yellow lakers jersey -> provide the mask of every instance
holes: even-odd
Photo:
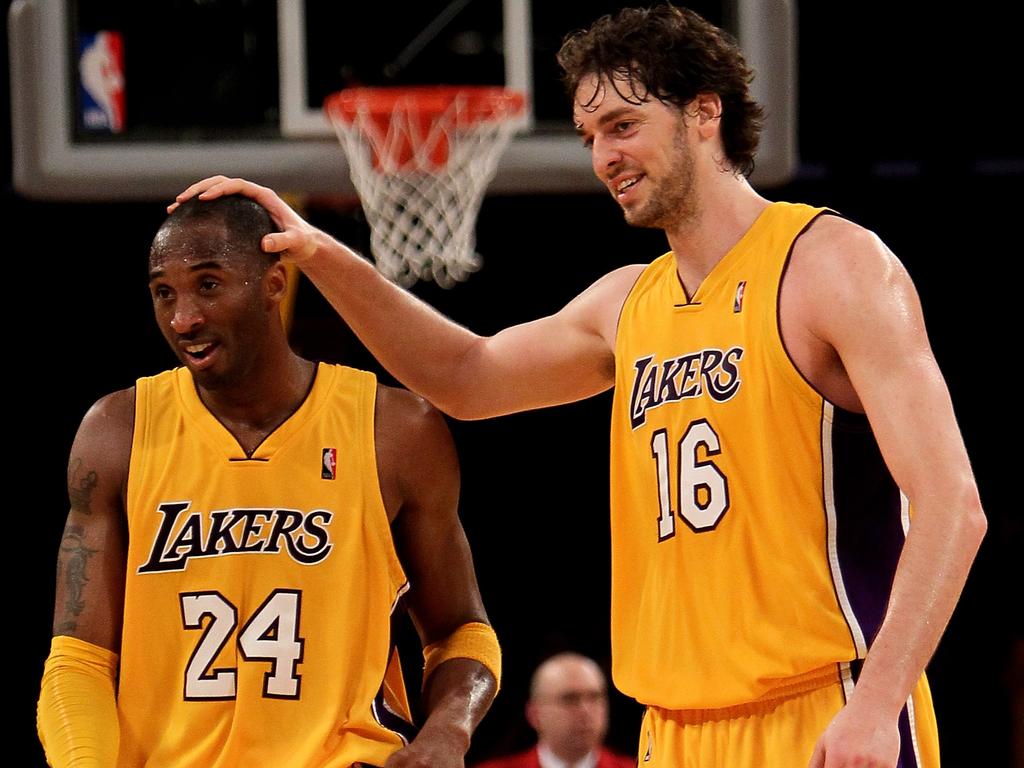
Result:
[[[840,664],[863,656],[882,619],[909,514],[903,497],[886,469],[865,417],[833,407],[803,378],[789,358],[779,331],[778,302],[781,280],[794,242],[822,211],[805,206],[777,203],[770,205],[688,299],[682,288],[671,252],[645,268],[624,303],[616,338],[616,382],[611,435],[613,567],[613,676],[618,687],[641,702],[670,709],[718,708],[808,689],[848,674]]]
[[[394,548],[379,487],[374,442],[375,377],[361,371],[320,364],[313,387],[301,406],[249,456],[200,401],[188,370],[178,369],[138,381],[127,503],[129,539],[118,699],[121,733],[120,766],[349,766],[356,761],[379,766],[410,737],[409,713],[391,636],[392,610],[408,584]]]

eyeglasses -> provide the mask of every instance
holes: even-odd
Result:
[[[557,695],[546,697],[543,702],[565,707],[576,707],[582,704],[593,705],[591,704],[605,703],[607,699],[605,691],[567,691]]]

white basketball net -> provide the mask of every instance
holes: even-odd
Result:
[[[497,107],[491,119],[470,119],[466,98],[457,97],[424,135],[415,111],[415,99],[400,99],[394,108],[386,131],[373,119],[366,103],[359,105],[351,122],[331,113],[331,119],[348,160],[351,177],[371,228],[371,247],[381,274],[407,288],[420,279],[432,280],[446,289],[465,279],[482,265],[475,248],[475,222],[487,186],[495,174],[498,161],[518,125],[509,107]],[[439,166],[433,159],[447,141],[447,161]],[[399,163],[400,147],[411,148],[412,157]]]

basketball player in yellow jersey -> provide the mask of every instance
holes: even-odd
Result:
[[[554,315],[480,338],[385,281],[356,254],[301,219],[270,190],[242,180],[215,177],[196,183],[177,199],[243,193],[266,205],[282,232],[264,239],[263,249],[288,256],[311,278],[379,360],[403,382],[454,417],[475,419],[570,402],[616,387],[612,430],[613,674],[616,685],[648,707],[637,756],[644,768],[827,766],[936,766],[938,741],[923,673],[954,608],[987,525],[945,383],[929,346],[916,292],[903,266],[874,234],[829,212],[767,201],[747,184],[759,138],[762,111],[749,95],[750,72],[732,38],[692,12],[664,5],[648,10],[628,9],[568,38],[560,52],[577,130],[592,153],[594,169],[632,225],[664,229],[672,251],[649,265],[628,266],[609,273]]]
[[[495,693],[501,657],[480,598],[468,546],[457,516],[458,470],[454,448],[442,417],[413,394],[380,386],[370,373],[305,361],[290,350],[278,312],[288,281],[281,261],[260,252],[260,240],[274,228],[266,210],[242,196],[210,202],[193,201],[170,216],[154,240],[150,256],[150,287],[158,325],[183,365],[101,399],[84,418],[73,447],[69,473],[71,508],[59,555],[55,634],[38,704],[40,735],[51,766],[313,766],[462,767],[469,738]],[[392,621],[407,607],[425,646],[424,723],[412,723],[394,644]]]

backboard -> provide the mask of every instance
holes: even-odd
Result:
[[[196,179],[214,173],[245,176],[283,191],[351,194],[353,190],[343,154],[319,108],[325,95],[348,85],[470,84],[501,85],[525,92],[532,107],[523,129],[503,155],[490,193],[521,194],[600,191],[587,154],[570,127],[570,109],[559,82],[555,54],[565,34],[629,3],[606,0],[413,0],[385,3],[333,3],[326,0],[283,0],[256,3],[228,0],[15,0],[8,14],[15,188],[28,197],[75,200],[165,199]],[[786,182],[796,169],[796,62],[795,15],[792,0],[702,0],[689,6],[736,34],[757,74],[753,90],[769,115],[753,183],[768,187]]]

